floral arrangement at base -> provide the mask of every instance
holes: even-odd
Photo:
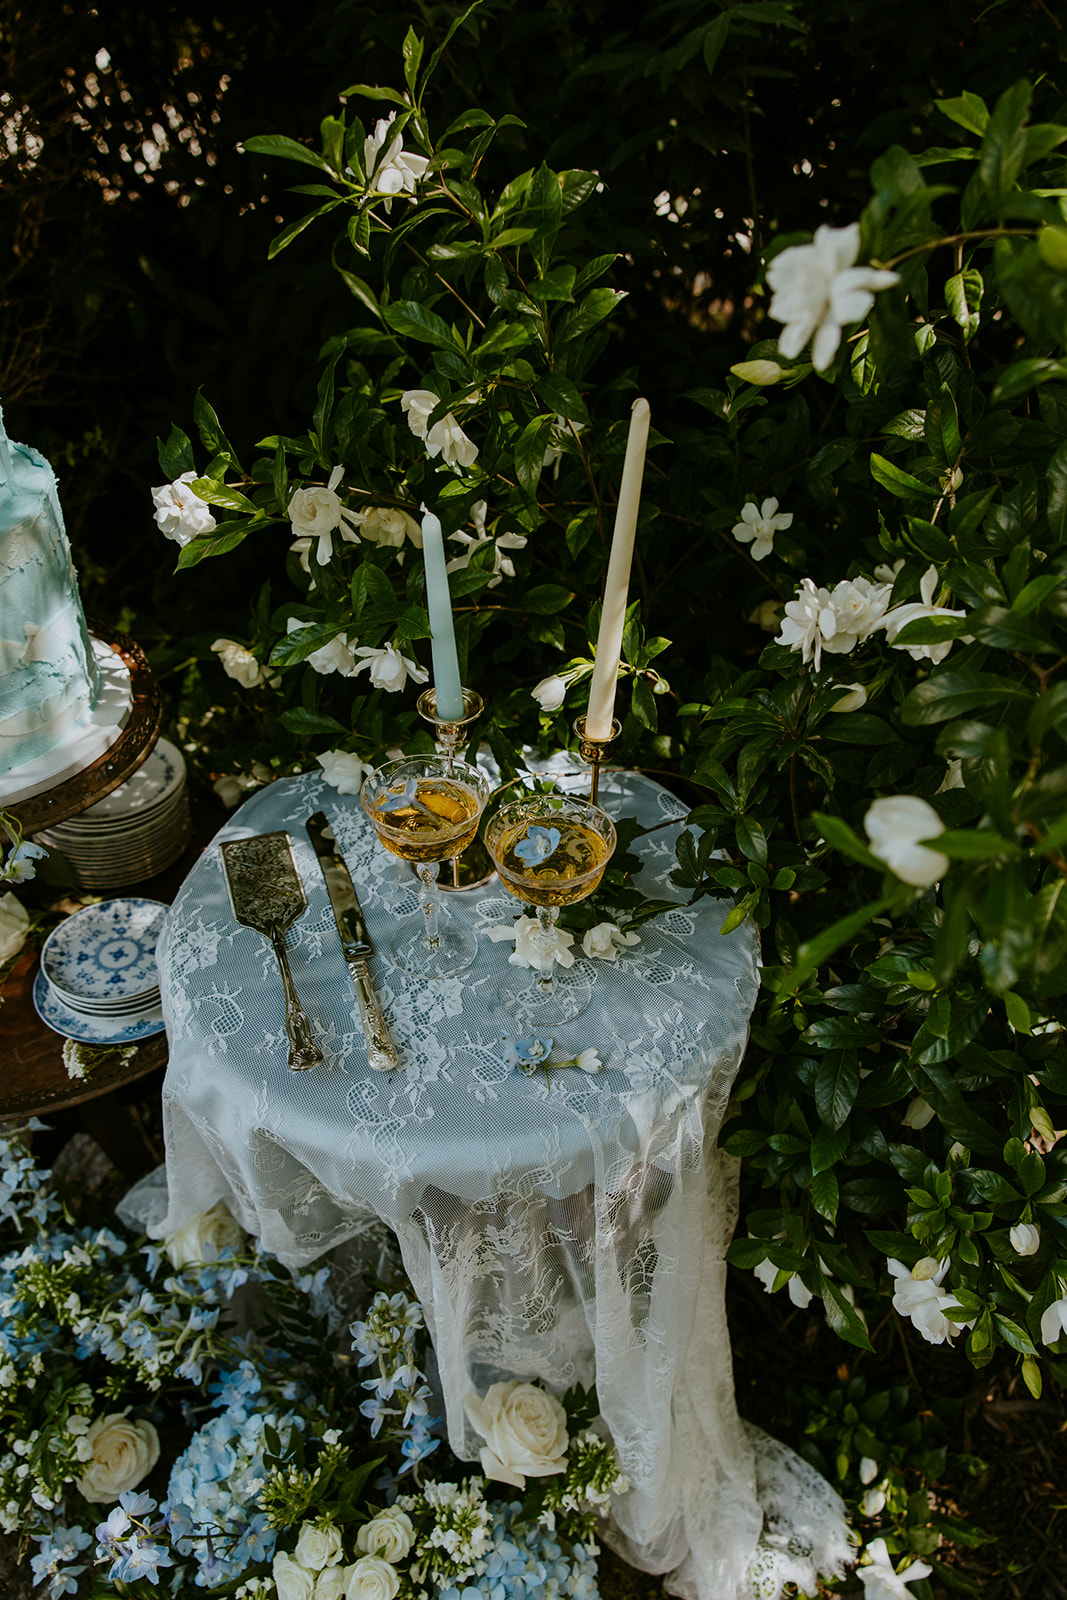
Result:
[[[7,1443],[0,1457],[0,1529],[17,1537],[42,1594],[85,1597],[213,1594],[293,1600],[596,1600],[597,1526],[612,1497],[628,1489],[609,1439],[597,1430],[595,1394],[577,1389],[560,1400],[533,1384],[512,1381],[468,1397],[471,1420],[487,1442],[480,1476],[454,1459],[444,1443],[421,1353],[425,1332],[421,1308],[406,1290],[379,1290],[345,1337],[337,1336],[326,1268],[295,1276],[250,1244],[221,1203],[158,1245],[73,1221],[29,1151],[33,1122],[0,1139],[0,1417]],[[493,1479],[509,1486],[507,1500],[493,1497]]]

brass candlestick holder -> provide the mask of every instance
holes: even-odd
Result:
[[[473,725],[484,709],[483,699],[477,692],[466,687],[462,688],[464,715],[458,719],[443,719],[437,715],[436,691],[432,686],[421,694],[416,702],[418,713],[435,727],[435,742],[439,755],[450,765],[469,742]],[[483,844],[476,838],[463,854],[451,860],[451,883],[442,877],[438,887],[447,892],[474,887],[489,880],[494,869]]]
[[[579,755],[591,768],[591,779],[590,800],[595,806],[598,802],[599,779],[601,767],[607,759],[609,747],[622,731],[622,724],[617,718],[612,718],[610,735],[602,738],[593,738],[586,733],[586,716],[579,716],[573,721],[572,728],[579,741]]]

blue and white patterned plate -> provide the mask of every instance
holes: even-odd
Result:
[[[79,815],[77,820],[83,825],[88,822],[121,823],[155,812],[164,804],[172,800],[184,785],[186,772],[185,762],[180,750],[169,741],[161,738],[142,766],[121,786]]]
[[[34,1005],[42,1021],[56,1033],[81,1043],[96,1045],[115,1045],[139,1042],[164,1030],[164,1024],[161,1009],[130,1019],[89,1016],[68,1007],[50,984],[42,971],[38,971],[33,990]]]
[[[153,900],[133,898],[111,900],[87,907],[68,918],[49,934],[41,950],[41,967],[47,979],[60,996],[76,1005],[80,999],[114,1003],[119,1008],[159,984],[154,950],[169,907]]]

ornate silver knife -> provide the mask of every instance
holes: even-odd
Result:
[[[326,813],[318,812],[307,818],[306,829],[321,869],[341,942],[345,960],[357,992],[362,1025],[367,1045],[368,1064],[376,1071],[393,1071],[399,1064],[399,1055],[392,1041],[370,978],[368,962],[374,951],[366,930],[364,919],[352,878],[338,849]]]

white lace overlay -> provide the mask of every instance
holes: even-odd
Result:
[[[847,1547],[840,1503],[825,1484],[818,1499],[803,1464],[769,1439],[755,1446],[736,1416],[723,1290],[723,1254],[734,1222],[734,1166],[714,1148],[756,995],[758,950],[750,929],[718,935],[727,904],[706,899],[658,918],[612,963],[579,957],[594,983],[588,1012],[555,1033],[561,1060],[595,1045],[605,1065],[595,1077],[571,1068],[529,1078],[504,1067],[501,1040],[515,1030],[496,998],[511,946],[481,938],[475,964],[459,979],[425,984],[397,972],[384,954],[398,918],[416,912],[415,884],[379,846],[357,802],[311,774],[265,788],[239,810],[219,839],[287,828],[310,905],[287,936],[295,983],[327,1058],[321,1069],[288,1072],[281,983],[264,938],[234,924],[215,843],[185,882],[158,947],[171,1056],[164,1093],[170,1211],[151,1231],[171,1232],[220,1197],[247,1228],[294,1267],[352,1239],[374,1239],[381,1218],[395,1233],[434,1339],[452,1448],[467,1461],[479,1454],[463,1414],[463,1395],[503,1377],[539,1378],[557,1393],[595,1378],[601,1407],[634,1488],[616,1503],[610,1539],[639,1568],[671,1574],[667,1588],[693,1600],[762,1600],[802,1573],[835,1569]],[[371,970],[403,1064],[388,1076],[369,1071],[356,1001],[304,820],[325,808],[359,891],[377,955]],[[677,825],[686,808],[647,778],[609,774],[601,786],[604,809],[659,828],[638,842],[645,893],[679,901],[670,879]],[[447,900],[449,913],[481,931],[521,912],[495,883]]]

